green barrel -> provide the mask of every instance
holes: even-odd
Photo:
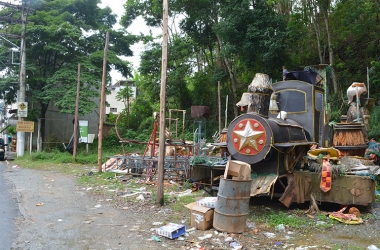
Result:
[[[225,179],[221,178],[214,213],[213,223],[213,227],[219,231],[231,233],[243,233],[246,227],[246,222],[249,212],[249,204],[250,198],[251,184],[252,180],[239,180]]]

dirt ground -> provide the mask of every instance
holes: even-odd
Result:
[[[238,234],[230,234],[219,232],[214,229],[203,231],[190,229],[189,220],[190,214],[188,209],[184,208],[179,212],[174,211],[168,206],[161,207],[153,204],[148,198],[143,201],[132,200],[128,201],[110,190],[109,195],[98,194],[89,188],[78,184],[78,176],[52,171],[31,170],[16,166],[9,165],[4,177],[9,181],[13,188],[15,198],[19,207],[20,215],[16,220],[17,238],[12,247],[13,250],[38,249],[92,249],[200,249],[298,249],[366,249],[370,246],[380,248],[380,204],[375,204],[371,207],[360,208],[365,219],[362,225],[346,225],[342,223],[334,223],[331,227],[315,230],[303,228],[293,230],[284,225],[284,229],[271,227],[265,224],[248,220],[246,233]],[[261,209],[272,210],[280,209],[286,212],[290,210],[302,211],[307,209],[306,206],[286,208],[276,200],[252,199],[250,205],[250,212],[252,216]],[[162,226],[167,222],[167,218],[171,218],[171,222],[185,225],[188,232],[180,237],[173,240],[155,234],[155,228]],[[335,209],[328,206],[319,209]],[[319,223],[317,216],[314,223]]]

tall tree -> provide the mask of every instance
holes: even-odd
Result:
[[[128,47],[139,39],[120,31],[114,31],[110,29],[117,20],[109,7],[102,9],[98,7],[100,0],[42,0],[30,5],[35,10],[28,15],[26,46],[27,50],[27,67],[28,83],[31,90],[32,101],[39,104],[40,113],[39,117],[44,118],[50,102],[54,103],[63,112],[73,114],[75,105],[75,87],[77,79],[77,66],[79,62],[82,68],[81,79],[82,84],[80,94],[81,98],[79,110],[80,115],[90,113],[96,106],[94,98],[99,96],[99,90],[102,73],[103,51],[106,30],[110,30],[110,43],[108,57],[108,71],[112,67],[118,70],[125,76],[131,75],[129,63],[120,59],[118,55],[131,56],[132,52]],[[16,34],[20,32],[20,25],[10,23],[3,26],[3,31],[10,32]],[[14,18],[18,17],[21,13],[13,12]],[[44,122],[41,129],[44,131]]]

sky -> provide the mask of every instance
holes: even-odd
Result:
[[[118,23],[120,19],[124,12],[124,8],[123,6],[127,0],[102,0],[102,2],[99,6],[104,9],[108,5],[117,16],[117,23],[113,28],[122,28]],[[145,34],[149,34],[150,28],[146,26],[142,18],[143,17],[138,17],[131,25],[127,30],[129,33],[137,35],[141,33]],[[139,55],[143,50],[143,43],[141,42],[130,47],[133,52],[134,56],[124,58],[133,64],[133,69],[137,70],[139,66],[140,62]],[[114,84],[119,80],[124,79],[119,72],[112,70],[110,74],[112,78],[112,83]],[[152,29],[153,35],[157,35],[161,33],[161,29]]]

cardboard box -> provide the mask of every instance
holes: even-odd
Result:
[[[205,207],[197,205],[196,202],[194,202],[187,205],[185,206],[190,209],[190,224],[191,226],[200,230],[207,230],[211,228],[212,228],[214,211],[212,208]]]
[[[199,206],[201,206],[209,208],[215,208],[216,200],[217,202],[217,197],[205,197],[203,198],[202,198],[196,201],[196,204]]]
[[[156,234],[172,239],[176,238],[186,233],[186,229],[185,225],[178,224],[172,223],[170,223],[166,225],[156,229]]]
[[[224,179],[244,180],[249,180],[251,175],[251,168],[250,164],[240,161],[235,160],[231,160],[227,162],[227,163],[224,174]]]

